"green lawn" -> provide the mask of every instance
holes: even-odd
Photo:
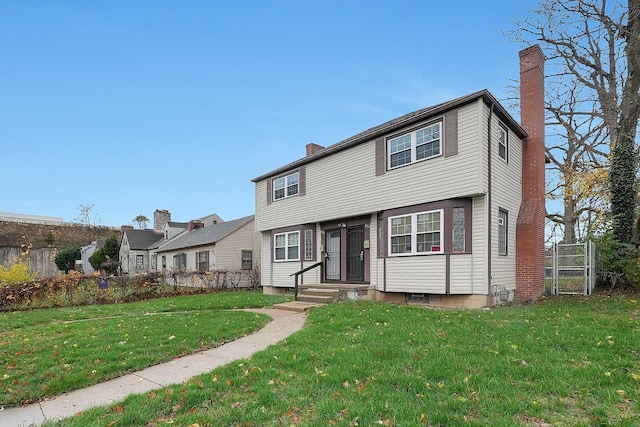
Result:
[[[257,292],[229,292],[143,301],[139,303],[89,306],[0,313],[0,365],[3,369],[0,375],[0,406],[13,406],[36,401],[46,397],[81,388],[193,352],[214,347],[258,330],[268,322],[268,316],[254,313],[228,310],[238,308],[270,306],[283,298],[267,296]]]
[[[368,302],[344,302],[310,310],[305,328],[282,342],[245,360],[236,362],[194,378],[189,382],[130,397],[121,403],[88,411],[81,415],[52,425],[69,426],[156,426],[170,424],[181,426],[458,426],[547,426],[640,425],[640,303],[629,297],[605,298],[553,297],[533,306],[515,306],[489,310],[442,310]]]

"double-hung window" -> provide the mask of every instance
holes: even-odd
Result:
[[[180,271],[186,269],[186,253],[180,253],[182,254],[174,255],[173,259],[174,263],[174,270],[176,271]]]
[[[404,255],[434,253],[439,253],[443,251],[441,240],[443,229],[443,210],[436,210],[434,211],[422,212],[389,218],[389,251],[390,255]]]
[[[253,251],[247,250],[242,250],[241,255],[242,259],[241,264],[242,262],[242,270],[252,270],[253,266]]]
[[[208,250],[203,252],[197,252],[197,267],[198,271],[202,272],[210,270],[209,269],[209,254]]]
[[[292,261],[300,259],[299,250],[300,252],[300,234],[299,230],[294,232],[280,233],[274,235],[274,247],[275,261]]]
[[[144,256],[142,255],[136,255],[136,269],[138,269],[139,270],[144,268]]]
[[[498,128],[498,154],[503,160],[508,161],[508,133],[506,128],[501,124]]]
[[[277,178],[273,180],[273,199],[277,200],[297,195],[299,192],[299,172],[297,171],[288,175]]]
[[[442,140],[441,136],[442,122],[439,121],[403,135],[392,138],[388,140],[388,164],[390,169],[396,168],[404,165],[439,156],[442,154]]]

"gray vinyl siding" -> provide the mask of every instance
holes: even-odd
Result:
[[[515,273],[516,269],[516,225],[522,197],[521,171],[522,167],[522,142],[513,132],[509,131],[508,139],[508,163],[498,156],[497,133],[499,126],[499,122],[495,116],[492,125],[493,134],[492,161],[492,193],[493,197],[491,230],[492,236],[492,246],[491,250],[492,258],[492,287],[499,287],[505,286],[509,289],[515,289],[516,283]],[[507,256],[498,255],[498,218],[500,209],[506,210],[508,214],[508,225]]]
[[[376,153],[374,140],[350,148],[306,165],[306,195],[279,200],[267,205],[267,180],[256,182],[256,228],[263,231],[295,224],[314,223],[349,216],[364,215],[381,210],[482,193],[484,184],[482,158],[479,148],[486,137],[486,132],[482,133],[482,101],[464,106],[458,110],[458,154],[450,157],[442,156],[391,170],[376,177],[375,163]]]
[[[217,254],[215,268],[220,269],[233,269],[240,270],[242,267],[242,250],[249,250],[253,252],[253,265],[258,267],[261,254],[260,240],[260,235],[254,231],[254,223],[253,221],[246,224],[221,240],[216,245],[216,252]]]

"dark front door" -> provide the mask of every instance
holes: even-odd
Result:
[[[347,281],[364,281],[364,259],[365,255],[364,246],[364,226],[357,226],[355,227],[351,227],[347,229]]]

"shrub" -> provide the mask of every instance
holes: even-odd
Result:
[[[54,261],[58,269],[62,271],[66,274],[71,270],[75,269],[75,261],[81,259],[81,254],[79,248],[70,248],[65,250],[58,253],[55,257]]]
[[[607,286],[611,289],[615,289],[636,288],[640,287],[640,252],[636,246],[632,244],[619,242],[614,239],[612,231],[608,230],[603,234],[593,238],[597,248],[596,257],[599,278],[601,285]]]
[[[34,279],[37,275],[37,273],[31,271],[28,258],[18,259],[12,266],[8,267],[0,265],[0,285],[20,283],[28,282]]]

